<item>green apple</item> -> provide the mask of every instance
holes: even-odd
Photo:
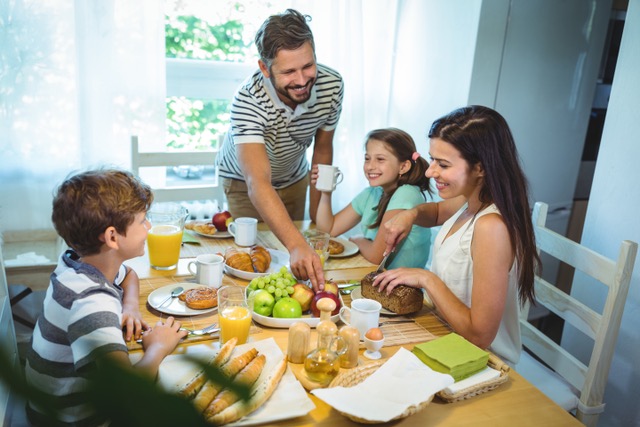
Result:
[[[253,311],[258,314],[265,316],[269,316],[271,315],[275,305],[275,299],[273,295],[263,289],[257,289],[252,291],[250,295],[254,301],[254,307]]]
[[[302,309],[300,303],[296,300],[290,297],[283,297],[274,304],[273,309],[273,318],[300,318],[302,315]]]

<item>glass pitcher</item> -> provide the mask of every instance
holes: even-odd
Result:
[[[176,268],[179,261],[184,225],[188,215],[188,210],[176,203],[154,203],[147,213],[147,218],[151,224],[147,239],[148,253],[151,267],[158,270],[170,270]]]
[[[327,333],[318,333],[317,347],[306,356],[304,363],[304,368],[310,380],[320,384],[324,387],[328,386],[333,379],[337,376],[340,370],[340,356],[344,354],[347,350],[347,346],[346,342],[342,337]]]

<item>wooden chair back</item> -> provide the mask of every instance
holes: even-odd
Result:
[[[592,353],[587,366],[541,332],[527,321],[528,307],[523,310],[520,318],[523,346],[579,391],[576,411],[577,418],[586,425],[596,425],[600,413],[604,410],[603,397],[631,279],[638,247],[637,243],[625,240],[621,245],[617,260],[610,259],[559,234],[545,227],[548,207],[545,203],[537,202],[534,207],[532,216],[537,248],[600,282],[608,288],[602,312],[599,313],[540,277],[535,277],[535,291],[537,303],[541,304],[594,341]]]
[[[135,135],[131,137],[131,155],[132,171],[135,175],[140,176],[140,169],[146,167],[196,166],[203,165],[213,165],[218,151],[192,151],[170,152],[140,152],[138,136]],[[175,201],[217,200],[220,207],[223,204],[224,194],[216,179],[213,183],[202,183],[189,185],[152,187],[154,194],[154,201],[160,202]]]

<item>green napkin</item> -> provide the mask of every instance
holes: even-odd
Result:
[[[421,359],[424,363],[435,371],[451,375],[456,382],[472,375],[481,370],[487,365],[489,354],[455,333],[451,333],[447,335],[428,342],[416,345],[412,351],[417,357]]]
[[[183,232],[182,242],[184,243],[191,244],[200,245],[201,243],[197,238],[189,233],[185,232]]]

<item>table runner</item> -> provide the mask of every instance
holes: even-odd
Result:
[[[190,234],[188,242],[183,243],[180,254],[180,258],[192,258],[198,255],[208,253],[219,253],[224,254],[227,248],[232,247],[239,247],[235,243],[232,237],[222,239],[202,237],[194,234]],[[370,263],[359,253],[350,257],[340,258],[329,258],[326,263],[325,270],[334,270],[355,268],[362,267],[371,267],[375,265]],[[281,251],[288,253],[286,249],[272,232],[267,230],[258,230],[257,237],[257,243],[264,247]],[[192,239],[195,242],[191,243]]]

